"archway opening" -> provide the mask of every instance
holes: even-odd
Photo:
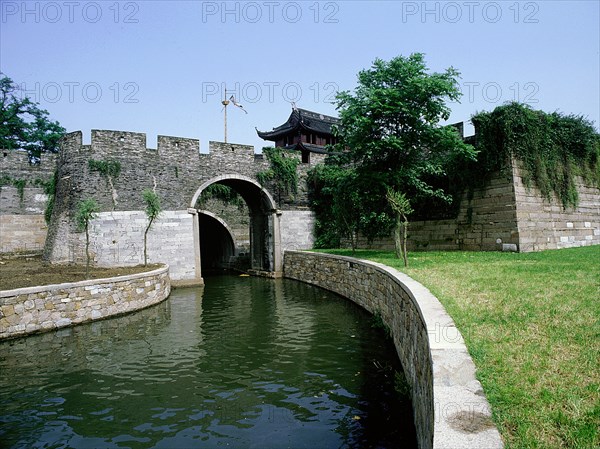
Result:
[[[201,267],[202,271],[205,275],[233,268],[236,254],[235,243],[233,238],[230,232],[224,224],[217,218],[207,213],[199,212],[198,216],[199,222],[200,245],[201,257]]]
[[[247,206],[247,215],[249,242],[249,272],[277,277],[281,275],[282,263],[280,240],[279,219],[272,196],[253,179],[240,175],[222,175],[207,181],[201,185],[192,199],[191,206],[192,212],[196,212],[199,208],[197,203],[204,189],[213,184],[220,184],[228,187],[238,193]],[[197,222],[198,228],[196,245],[198,258],[197,269],[199,276],[203,267],[209,267],[215,260],[217,252],[214,241],[219,240],[218,228],[201,218],[202,213],[199,213]],[[208,264],[199,261],[205,255],[209,259]],[[203,221],[206,229],[202,230]],[[203,248],[206,244],[207,248]]]

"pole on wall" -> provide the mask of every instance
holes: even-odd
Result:
[[[227,143],[227,106],[228,106],[230,102],[227,98],[227,91],[225,87],[225,91],[224,100],[222,100],[223,107],[224,113],[224,142]]]

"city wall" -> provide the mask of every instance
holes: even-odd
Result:
[[[37,164],[31,164],[26,151],[0,151],[0,254],[17,252],[36,253],[41,253],[44,247],[47,230],[44,214],[48,198],[42,185],[50,181],[56,167],[56,155],[47,153]],[[15,187],[19,183],[23,183],[21,188]]]
[[[579,203],[577,207],[565,210],[557,198],[546,200],[535,186],[526,187],[522,179],[523,168],[514,160],[509,167],[491,175],[484,186],[463,194],[458,215],[452,219],[409,222],[408,243],[409,250],[441,250],[516,251],[525,252],[600,244],[600,189],[585,184],[582,179],[577,180]],[[392,237],[369,242],[361,238],[358,246],[364,248],[392,250],[395,246]]]
[[[147,219],[144,214],[143,190],[152,189],[160,197],[163,213],[149,232],[148,251],[151,260],[167,263],[171,266],[171,277],[176,284],[201,283],[197,212],[198,204],[194,201],[200,188],[217,181],[234,186],[246,201],[255,252],[259,252],[269,245],[269,251],[280,252],[287,247],[306,249],[312,246],[312,214],[307,207],[306,193],[299,193],[291,202],[288,198],[276,205],[270,192],[257,182],[257,173],[270,168],[261,155],[255,155],[253,146],[210,141],[208,154],[200,153],[199,140],[165,136],[158,136],[157,149],[147,148],[145,134],[115,131],[92,130],[91,145],[83,145],[81,132],[70,133],[65,136],[58,156],[56,200],[45,247],[45,258],[55,263],[68,263],[83,260],[85,252],[83,234],[77,230],[73,219],[79,202],[92,197],[99,205],[101,212],[92,223],[91,230],[92,241],[91,246],[95,264],[105,266],[138,264],[143,250],[143,235]],[[269,260],[259,255],[259,263],[276,271],[280,256],[271,255]],[[94,168],[100,162],[114,164],[119,168],[112,175]],[[295,235],[287,235],[281,244],[279,228],[297,231]]]

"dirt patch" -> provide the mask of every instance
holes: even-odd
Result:
[[[494,427],[494,424],[489,416],[479,412],[471,411],[461,411],[450,416],[448,420],[451,427],[457,430],[467,433],[477,433]]]
[[[56,265],[44,263],[38,255],[34,257],[4,258],[0,258],[0,290],[8,290],[20,288],[80,281],[85,280],[85,266],[75,265]],[[113,268],[97,268],[91,267],[89,279],[97,279],[138,273],[155,269],[162,265],[153,264],[146,267],[142,266]]]

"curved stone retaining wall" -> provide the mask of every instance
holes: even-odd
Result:
[[[152,271],[130,275],[101,279],[0,291],[0,339],[12,338],[28,334],[48,331],[67,326],[105,318],[134,311],[159,303],[169,296],[171,286],[168,265]]]
[[[423,286],[406,275],[384,265],[345,257],[314,253],[286,251],[284,258],[284,277],[298,280],[333,291],[351,300],[372,313],[379,313],[385,324],[390,328],[398,355],[410,384],[417,437],[420,448],[483,448],[490,449],[503,447],[502,440],[491,419],[491,411],[480,384],[475,377],[475,367],[468,353],[461,335],[439,301]]]

